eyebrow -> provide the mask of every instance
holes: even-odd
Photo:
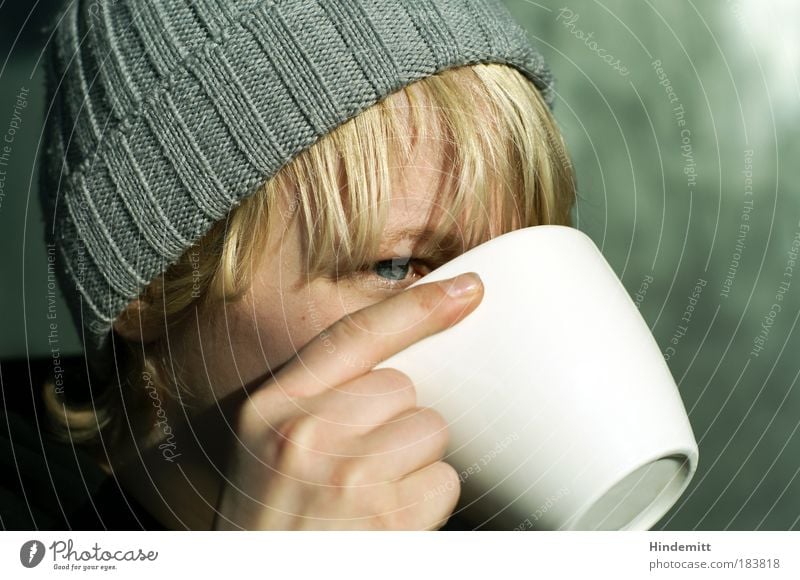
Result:
[[[420,256],[433,260],[439,260],[448,261],[466,251],[463,247],[464,243],[459,243],[460,237],[450,231],[442,236],[440,243],[435,247],[428,243],[434,235],[434,230],[428,227],[415,227],[413,228],[405,228],[389,233],[385,233],[383,238],[385,242],[393,244],[403,240],[417,240],[422,247],[418,250]],[[417,243],[415,244],[415,251],[417,251]]]
[[[433,230],[426,227],[418,227],[416,228],[405,228],[392,233],[384,234],[384,239],[389,242],[395,243],[402,240],[411,239],[419,239],[423,241],[430,239],[433,234]]]

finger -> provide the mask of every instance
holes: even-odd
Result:
[[[406,410],[416,408],[416,390],[410,378],[399,370],[391,368],[383,368],[370,371],[361,376],[311,397],[290,397],[280,385],[271,384],[251,397],[247,412],[240,412],[239,430],[247,428],[247,433],[256,433],[268,426],[274,428],[293,417],[312,417],[318,421],[317,426],[325,431],[323,442],[334,447],[343,439],[358,440],[367,433]]]
[[[449,439],[446,421],[440,414],[428,407],[416,407],[404,411],[361,438],[361,445],[359,449],[359,472],[364,474],[361,478],[362,484],[384,483],[403,478],[427,466],[439,461],[445,453]]]
[[[454,468],[446,462],[439,461],[423,468],[411,474],[397,483],[397,497],[400,506],[405,506],[406,517],[411,519],[406,522],[408,529],[427,530],[436,530],[443,526],[452,513],[456,506],[460,495],[460,482],[458,474]],[[399,512],[397,517],[402,519],[403,513]]]
[[[345,383],[324,391],[314,397],[293,399],[299,408],[308,414],[340,427],[350,435],[362,435],[376,428],[405,410],[416,408],[416,390],[410,378],[399,370],[391,368],[383,368],[370,371],[363,375]]]
[[[452,279],[418,285],[375,304],[345,316],[326,329],[302,348],[273,378],[289,396],[309,397],[361,375],[379,363],[416,342],[455,324],[477,307],[483,294],[483,287],[477,274],[467,273]],[[458,295],[458,289],[465,291]]]

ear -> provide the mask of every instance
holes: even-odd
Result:
[[[113,330],[124,339],[132,342],[147,343],[152,342],[161,336],[163,332],[163,322],[157,316],[148,303],[138,298],[128,304],[126,308],[116,319],[113,324]]]

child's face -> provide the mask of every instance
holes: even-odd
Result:
[[[447,211],[436,206],[437,188],[442,172],[449,172],[441,141],[429,139],[417,143],[408,166],[391,177],[392,197],[382,240],[371,269],[359,274],[336,279],[334,266],[324,275],[306,283],[303,237],[299,216],[285,225],[282,219],[275,220],[267,247],[260,262],[254,267],[251,287],[240,301],[215,306],[215,312],[200,314],[198,323],[193,317],[177,333],[170,331],[171,356],[177,361],[184,382],[197,396],[193,406],[199,410],[214,404],[214,399],[220,399],[245,387],[252,389],[259,385],[315,336],[343,316],[387,298],[419,279],[441,263],[426,264],[404,259],[392,263],[392,258],[414,257],[413,249],[418,238],[406,230],[423,230],[441,216],[431,220],[431,212]],[[362,361],[341,360],[342,364],[363,365]],[[465,244],[457,243],[458,254],[468,250]],[[335,345],[331,345],[331,356],[338,356]],[[492,223],[493,235],[500,234]]]

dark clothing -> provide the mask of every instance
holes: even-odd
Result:
[[[0,390],[2,405],[0,409],[0,530],[157,530],[165,528],[133,499],[122,492],[115,479],[105,474],[88,454],[77,445],[64,444],[48,434],[48,421],[41,402],[40,392],[51,363],[50,359],[25,361],[0,362]],[[77,365],[84,359],[78,357],[69,362]]]

